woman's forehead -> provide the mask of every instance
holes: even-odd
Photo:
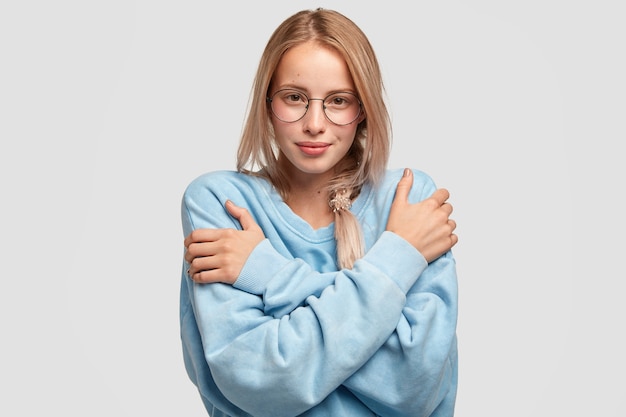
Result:
[[[281,58],[273,76],[273,84],[275,89],[291,87],[300,89],[307,93],[316,94],[345,90],[354,91],[354,83],[345,60],[340,53],[333,49],[313,42],[308,42],[289,49]]]

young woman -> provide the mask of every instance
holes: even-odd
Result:
[[[211,172],[192,181],[184,195],[181,212],[186,246],[181,292],[181,332],[186,369],[211,416],[453,416],[457,381],[456,319],[457,315],[457,287],[455,265],[450,249],[457,243],[447,190],[437,189],[431,179],[419,170],[387,170],[391,128],[383,97],[383,85],[377,59],[366,37],[352,21],[337,12],[321,9],[296,13],[277,27],[266,47],[255,78],[251,106],[239,148],[237,172]]]

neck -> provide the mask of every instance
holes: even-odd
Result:
[[[328,203],[328,193],[325,187],[311,187],[307,188],[292,184],[288,198],[285,202],[292,210],[296,214],[306,221],[315,229],[328,226],[335,219]]]
[[[316,229],[330,225],[334,221],[334,216],[328,203],[329,199],[329,195],[327,187],[333,173],[328,173],[317,175],[312,175],[299,172],[295,173],[288,173],[289,188],[289,192],[285,202],[291,209],[296,214],[310,224],[312,228]]]

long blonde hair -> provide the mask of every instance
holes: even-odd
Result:
[[[249,110],[237,156],[237,169],[248,174],[265,176],[273,185],[285,200],[289,194],[289,184],[279,165],[270,112],[266,100],[274,72],[282,56],[288,49],[305,42],[314,41],[338,51],[346,62],[365,114],[365,119],[358,124],[352,147],[335,169],[338,173],[328,185],[329,201],[340,197],[355,200],[365,183],[376,185],[386,169],[391,143],[391,126],[384,98],[384,88],[380,68],[372,46],[366,36],[354,22],[336,11],[319,8],[315,10],[303,10],[286,19],[271,35],[260,61],[253,85]],[[335,214],[335,238],[337,242],[337,263],[340,268],[351,268],[356,260],[364,255],[363,234],[357,219],[350,210],[336,209]]]

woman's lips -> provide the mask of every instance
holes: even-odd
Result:
[[[302,152],[308,155],[314,156],[319,155],[325,152],[331,145],[327,143],[313,142],[301,142],[296,144]]]

